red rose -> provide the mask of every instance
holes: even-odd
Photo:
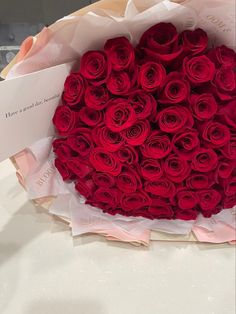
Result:
[[[101,111],[95,110],[91,108],[87,107],[83,107],[79,112],[79,117],[82,122],[89,126],[95,126],[102,123],[103,118],[103,114]]]
[[[142,152],[143,155],[148,158],[157,158],[159,159],[163,158],[169,154],[172,149],[172,146],[170,140],[168,136],[158,131],[152,131],[151,133],[145,142],[140,148]]]
[[[229,66],[233,68],[236,66],[236,54],[234,50],[223,45],[218,47],[217,47],[210,50],[208,54],[208,57],[218,66],[224,65],[225,66]]]
[[[161,103],[166,104],[175,104],[183,102],[189,97],[190,91],[190,87],[188,82],[184,79],[184,75],[180,73],[176,72],[170,72],[167,76],[164,84],[164,88],[159,100]]]
[[[93,131],[93,138],[95,142],[96,142],[98,146],[102,146],[111,152],[114,152],[120,149],[124,142],[124,138],[122,137],[120,133],[117,133],[112,131],[105,126],[100,127],[96,128]]]
[[[213,189],[205,189],[207,190],[202,190],[197,192],[198,198],[199,200],[199,204],[201,208],[203,216],[208,217],[209,217],[217,211],[216,207],[219,203],[221,200],[221,194],[217,191]]]
[[[62,139],[57,139],[52,142],[53,147],[53,150],[57,157],[63,162],[67,161],[70,157],[73,157],[73,152],[71,148],[66,144],[66,140]]]
[[[87,180],[83,179],[83,181],[81,178],[76,182],[75,187],[75,188],[80,194],[86,198],[89,198],[94,192],[96,188],[95,184],[94,184],[93,180],[89,179]]]
[[[166,54],[171,52],[176,45],[178,41],[178,34],[176,29],[174,25],[170,23],[158,23],[150,28],[144,32],[140,40],[139,45],[141,47],[146,47],[153,51],[156,51],[161,54]]]
[[[217,70],[215,75],[214,84],[216,85],[217,89],[221,90],[221,92],[232,92],[235,90],[235,86],[236,76],[233,68],[223,66]]]
[[[236,192],[235,194],[228,196],[225,197],[224,200],[223,206],[225,209],[229,208],[233,208],[231,207],[235,206],[236,202]]]
[[[163,53],[146,48],[137,48],[142,51],[141,54],[143,55],[143,59],[141,63],[147,62],[147,60],[150,61],[157,63],[161,63],[162,65],[167,67],[171,69],[175,69],[179,68],[182,63],[182,59],[183,49],[181,46],[175,45],[173,49],[169,52],[165,53]]]
[[[190,209],[186,209],[188,210],[177,210],[175,215],[175,219],[179,219],[187,221],[188,220],[196,220],[197,216],[198,216],[198,212],[196,210]]]
[[[228,128],[224,125],[220,123],[216,122],[208,122],[205,126],[203,130],[202,135],[203,139],[206,141],[208,146],[214,148],[221,147],[227,144],[230,140],[230,132]]]
[[[96,110],[100,110],[104,109],[107,105],[109,98],[109,94],[107,90],[104,86],[96,86],[90,85],[92,86],[88,86],[85,91],[85,97],[84,97],[86,105],[91,108]]]
[[[91,202],[93,206],[96,206],[106,210],[108,209],[112,209],[116,207],[118,203],[119,197],[119,193],[117,189],[113,188],[108,188],[102,187],[104,188],[98,188],[95,192],[91,199]]]
[[[214,150],[201,148],[200,150],[196,152],[193,158],[192,163],[192,168],[197,171],[204,172],[208,172],[216,168],[218,162],[218,158],[217,155]]]
[[[235,167],[236,169],[236,161],[229,160],[222,157],[219,161],[218,166],[216,170],[216,176],[220,178],[225,179],[229,178],[234,169]]]
[[[217,110],[217,104],[215,99],[212,94],[206,93],[204,93],[200,95],[195,94],[191,95],[190,100],[191,109],[192,109],[194,115],[197,119],[201,121],[210,119],[211,118],[216,114]]]
[[[173,218],[174,214],[173,209],[172,211],[172,206],[166,201],[162,199],[159,199],[158,202],[156,202],[155,206],[151,205],[152,206],[148,207],[148,211],[152,216],[155,219],[169,219]]]
[[[134,50],[133,46],[131,44],[127,38],[123,37],[119,37],[117,38],[111,39],[107,41],[104,47],[104,49],[108,57],[108,61],[114,71],[120,71],[128,68],[133,65],[135,57]]]
[[[89,157],[89,155],[93,148],[93,144],[90,132],[87,129],[83,128],[78,128],[73,131],[73,134],[68,137],[67,142],[68,146],[72,148],[75,152],[77,152],[82,159],[85,159]]]
[[[106,111],[105,118],[105,123],[109,129],[115,132],[118,132],[123,130],[133,125],[136,119],[136,116],[133,107],[129,104],[127,100],[119,98],[112,100],[109,104],[109,106]]]
[[[215,73],[215,68],[214,63],[210,62],[212,61],[204,55],[202,56],[197,56],[192,58],[186,57],[183,62],[183,69],[184,73],[190,81],[191,83],[195,84],[199,84],[211,81],[213,80]]]
[[[64,84],[64,90],[62,98],[65,103],[69,106],[74,106],[80,103],[83,97],[86,84],[83,78],[80,73],[71,73],[66,79],[65,83]]]
[[[59,135],[64,136],[68,135],[70,132],[75,126],[77,121],[78,121],[78,113],[70,110],[70,108],[66,106],[58,106],[55,112],[52,120],[54,125],[57,130],[59,134]]]
[[[185,130],[183,131],[175,134],[172,140],[174,152],[180,156],[182,158],[186,160],[191,160],[197,149],[198,150],[200,146],[200,144],[198,136],[198,132],[194,130]]]
[[[112,175],[117,176],[121,171],[121,165],[116,155],[113,154],[109,152],[104,148],[99,147],[95,147],[91,152],[90,157],[90,161],[94,168],[98,171],[104,172]]]
[[[118,175],[116,180],[117,186],[122,192],[127,193],[132,193],[136,191],[137,189],[141,188],[141,181],[139,176],[138,175],[137,171],[131,168],[124,166],[122,169],[120,174]]]
[[[80,70],[82,75],[92,83],[96,85],[99,85],[105,82],[108,73],[107,64],[107,60],[106,55],[104,52],[100,51],[88,51],[83,55],[81,59]]]
[[[182,44],[185,52],[189,54],[194,55],[202,53],[207,49],[208,41],[208,37],[206,33],[206,32],[199,28],[198,29],[191,31],[192,30],[187,30],[183,31],[180,35],[181,41],[182,39]]]
[[[138,79],[140,86],[141,84],[142,89],[148,92],[153,92],[158,89],[157,88],[161,86],[166,76],[166,72],[164,67],[161,64],[153,62],[147,62],[140,67]]]
[[[144,159],[141,164],[140,166],[140,170],[142,175],[144,179],[151,181],[154,181],[162,177],[163,171],[162,167],[159,161],[155,159]]]
[[[150,132],[150,125],[148,120],[140,121],[142,120],[140,120],[127,129],[122,132],[122,134],[128,144],[134,146],[142,145],[146,139]]]
[[[161,130],[168,133],[176,133],[176,132],[181,130],[184,128],[192,128],[194,123],[192,116],[189,110],[185,107],[176,105],[177,106],[172,106],[164,109],[160,112],[159,113],[157,117],[157,121]]]
[[[223,122],[227,123],[229,127],[234,128],[236,131],[236,99],[233,100],[227,104],[221,107],[220,111],[219,109],[219,113],[223,118]]]
[[[56,158],[54,164],[55,162],[55,166],[60,174],[63,180],[65,181],[72,178],[72,174],[70,170],[70,168],[69,170],[65,163],[60,160],[61,159]]]
[[[154,181],[146,182],[144,186],[145,191],[158,196],[168,198],[173,198],[176,193],[176,189],[174,184],[170,180],[163,178],[164,179],[159,179],[156,181]]]
[[[188,161],[185,160],[173,154],[168,156],[164,163],[164,170],[167,177],[167,178],[176,183],[179,183],[186,179],[190,173],[191,169],[189,164]]]
[[[234,160],[236,159],[236,133],[233,133],[232,131],[231,136],[231,140],[224,146],[220,148],[221,153],[227,158]]]
[[[210,187],[214,182],[209,175],[210,174],[196,173],[191,175],[186,179],[186,187],[190,189],[196,190],[201,189],[206,189]]]
[[[127,72],[123,71],[119,71],[119,72],[112,71],[110,75],[107,80],[107,87],[110,92],[115,95],[124,95],[128,93],[131,88],[132,84],[131,83],[130,77]]]
[[[127,145],[123,145],[117,152],[117,155],[120,161],[124,163],[126,162],[128,164],[133,165],[137,163],[138,161],[138,154],[136,150],[131,146]]]
[[[236,193],[236,175],[231,175],[229,178],[225,179],[224,184],[224,189],[226,196],[228,196],[235,195]],[[236,163],[234,163],[234,169],[236,169]]]
[[[185,210],[192,209],[196,206],[198,202],[198,198],[196,193],[192,191],[186,190],[182,190],[177,193],[178,204],[179,208]]]
[[[129,102],[132,106],[136,114],[137,119],[144,119],[148,117],[153,114],[156,115],[157,102],[156,101],[154,97],[150,94],[142,90],[137,90],[130,94],[130,95],[128,99]]]
[[[111,187],[115,185],[115,179],[112,175],[101,172],[94,172],[92,175],[92,177],[96,185],[100,187]]]
[[[149,206],[151,201],[148,195],[144,192],[140,191],[136,191],[136,192],[128,194],[123,194],[120,201],[122,209],[125,211],[130,212],[135,211],[146,206]]]
[[[66,164],[67,166],[71,171],[74,174],[78,177],[83,178],[89,174],[93,170],[88,164],[81,162],[82,161],[77,158],[78,157],[74,157],[67,160]]]

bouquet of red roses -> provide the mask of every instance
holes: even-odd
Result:
[[[58,65],[54,70],[60,72],[60,67],[67,70],[63,73],[54,96],[61,95],[59,106],[45,118],[44,129],[50,129],[53,121],[56,132],[45,138],[47,132],[24,151],[14,156],[20,181],[26,188],[30,198],[48,208],[51,213],[60,217],[70,223],[73,236],[91,232],[105,235],[107,239],[112,239],[147,244],[150,239],[174,239],[216,242],[229,242],[235,240],[235,226],[234,211],[236,203],[236,98],[235,75],[236,60],[234,32],[235,28],[232,18],[233,1],[222,2],[203,0],[193,0],[183,1],[179,4],[168,1],[157,0],[152,2],[138,0],[108,2],[104,0],[83,16],[78,11],[45,29],[37,37],[27,39],[23,44],[16,64],[8,68],[7,79]],[[71,70],[62,89],[62,83],[69,72]],[[111,5],[114,13],[106,9]]]
[[[174,25],[170,23],[158,23],[145,31],[135,48],[126,37],[119,37],[106,41],[104,50],[88,51],[82,56],[79,70],[70,74],[66,80],[61,104],[56,110],[53,121],[60,137],[53,142],[54,151],[56,155],[55,165],[64,180],[74,181],[76,190],[86,198],[86,203],[95,206],[112,215],[139,216],[151,219],[172,219],[195,220],[200,212],[206,217],[210,217],[223,209],[236,206],[236,94],[235,77],[236,53],[225,45],[208,49],[208,36],[203,29],[188,30],[178,33]]]

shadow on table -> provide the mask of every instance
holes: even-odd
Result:
[[[39,302],[35,302],[30,305],[29,306],[25,311],[24,314],[76,314],[109,314],[109,313],[99,301],[91,299],[82,299],[84,300],[77,298],[79,299],[73,300],[61,300],[49,301],[43,300]]]

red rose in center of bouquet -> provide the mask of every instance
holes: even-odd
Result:
[[[75,182],[75,190],[86,199],[86,203],[99,208],[110,215],[118,214],[135,217],[140,216],[151,219],[172,219],[195,220],[200,212],[207,218],[230,206],[235,206],[236,158],[236,98],[235,75],[236,53],[231,49],[224,46],[208,49],[208,36],[202,29],[188,30],[178,33],[174,25],[167,23],[159,23],[144,32],[136,48],[126,37],[113,38],[106,42],[102,51],[88,51],[81,58],[79,71],[71,73],[66,79],[61,104],[56,110],[53,120],[58,136],[53,145],[55,156],[55,165],[65,182]]]

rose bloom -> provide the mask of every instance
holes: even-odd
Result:
[[[145,182],[144,187],[145,191],[151,193],[151,194],[166,198],[173,198],[176,193],[176,189],[174,183],[171,181],[165,178],[164,178],[153,181],[146,181],[146,184]]]
[[[190,87],[188,81],[184,80],[184,75],[178,72],[172,72],[168,74],[164,83],[164,88],[159,100],[161,103],[166,104],[175,104],[183,102],[189,97],[190,91]]]
[[[84,94],[84,90],[86,86],[85,80],[84,79],[80,73],[71,73],[66,79],[65,83],[64,84],[64,89],[62,98],[63,102],[69,106],[73,107],[79,104],[83,98]]]
[[[216,113],[218,107],[215,99],[213,95],[209,93],[204,93],[200,95],[194,94],[190,96],[190,105],[193,112],[195,118],[201,121],[208,120],[213,117]]]
[[[184,210],[188,209],[192,209],[195,208],[198,203],[198,199],[197,195],[194,191],[188,190],[182,190],[177,193],[178,204],[179,208]]]
[[[230,132],[227,126],[217,122],[208,122],[205,126],[203,130],[202,135],[203,139],[206,141],[208,146],[214,148],[221,147],[227,144],[230,140]]]
[[[112,71],[110,75],[107,80],[107,87],[110,92],[115,95],[124,95],[128,93],[131,88],[132,84],[130,77],[128,73],[124,71],[120,71],[118,72]]]
[[[78,128],[72,131],[74,132],[67,138],[67,145],[79,155],[79,157],[86,160],[90,154],[94,146],[93,143],[91,135],[88,129],[84,128]]]
[[[102,123],[103,118],[103,114],[101,111],[95,110],[89,107],[83,107],[79,112],[79,118],[82,122],[88,126],[89,126],[93,127]]]
[[[215,64],[218,67],[222,65],[224,66],[228,66],[234,68],[236,65],[236,54],[234,50],[223,45],[218,47],[217,47],[210,50],[208,54],[208,56]]]
[[[169,203],[168,200],[161,198],[157,199],[156,198],[156,203],[152,202],[152,205],[148,207],[148,211],[154,219],[172,219],[174,215],[174,213],[172,207]]]
[[[140,170],[142,175],[144,179],[151,181],[154,181],[162,177],[163,173],[163,169],[161,164],[158,160],[154,159],[143,159],[143,160],[140,166]]]
[[[219,111],[219,115],[223,118],[223,122],[225,122],[229,127],[235,129],[236,131],[236,99],[233,100],[221,107],[221,108]]]
[[[210,187],[214,182],[209,175],[209,173],[203,174],[205,173],[197,173],[197,172],[192,174],[187,178],[186,179],[186,187],[190,189],[196,190],[201,189],[206,189]]]
[[[217,70],[215,75],[214,82],[214,83],[217,88],[218,89],[223,92],[227,92],[229,93],[235,91],[236,81],[236,75],[234,69],[230,67],[223,67],[223,66]]]
[[[174,25],[170,23],[158,23],[145,31],[142,36],[139,43],[139,46],[148,48],[153,51],[157,51],[161,54],[166,54],[172,51],[177,43],[178,39],[178,34],[176,29]]]
[[[188,109],[182,106],[175,105],[177,106],[172,106],[164,109],[160,112],[159,113],[157,117],[157,121],[161,130],[168,133],[176,133],[176,132],[181,130],[184,128],[192,128],[192,127],[194,123],[192,116],[192,115]]]
[[[115,185],[115,177],[109,174],[101,172],[93,172],[92,175],[93,180],[96,185],[102,187],[111,187]]]
[[[157,88],[161,86],[166,76],[166,72],[164,67],[160,64],[153,62],[148,62],[144,64],[140,67],[138,79],[140,86],[141,84],[142,89],[148,92],[153,92],[158,89]]]
[[[218,159],[217,155],[214,150],[201,148],[195,154],[192,160],[192,168],[197,171],[204,172],[208,172],[216,168],[216,167],[218,163]]]
[[[67,145],[66,140],[67,139],[57,139],[52,142],[53,147],[53,150],[56,156],[63,162],[65,162],[70,158],[74,156],[74,153],[72,149]]]
[[[56,158],[54,164],[61,176],[64,181],[71,179],[72,179],[73,176],[72,173],[65,163],[63,162],[58,158]]]
[[[235,160],[236,158],[236,132],[231,132],[231,138],[229,142],[224,146],[220,148],[220,152],[221,152],[223,156],[232,160]]]
[[[107,41],[104,47],[104,49],[108,57],[108,61],[112,69],[116,71],[121,71],[133,66],[134,60],[135,58],[134,49],[133,47],[127,38],[123,37],[116,37],[118,38],[111,39]]]
[[[136,170],[129,167],[123,166],[121,172],[117,177],[116,180],[117,186],[122,192],[127,193],[132,193],[141,188],[141,181],[139,176]]]
[[[83,196],[88,199],[94,192],[96,188],[95,184],[94,184],[93,180],[84,178],[85,179],[81,179],[81,177],[75,184],[75,189]]]
[[[74,129],[78,120],[78,113],[71,110],[70,109],[69,107],[65,106],[58,106],[55,112],[52,120],[54,125],[57,130],[59,134],[59,135],[64,136],[68,135],[72,129]]]
[[[164,163],[164,170],[167,178],[171,180],[172,182],[179,183],[181,182],[189,176],[191,170],[190,165],[187,161],[176,155],[172,154],[167,157]]]
[[[141,90],[136,90],[130,94],[128,100],[129,102],[132,106],[135,112],[137,119],[144,119],[152,115],[156,116],[157,103],[154,97],[150,94],[140,89]]]
[[[197,192],[199,203],[203,216],[208,217],[209,217],[217,211],[217,205],[220,203],[221,199],[221,194],[217,191],[213,189],[208,189],[210,190],[201,190]]]
[[[130,127],[123,131],[122,134],[128,144],[134,146],[138,146],[143,144],[150,132],[150,125],[149,121],[145,120],[144,121],[140,120],[141,121],[138,121]]]
[[[135,211],[146,206],[149,206],[151,202],[150,197],[145,192],[141,191],[136,191],[136,192],[128,194],[123,194],[120,201],[121,205],[121,208],[126,212],[130,212]]]
[[[197,131],[187,129],[185,130],[175,134],[172,140],[174,152],[182,158],[186,160],[191,160],[196,151],[200,148],[200,144]]]
[[[192,84],[200,84],[208,82],[213,80],[215,73],[215,68],[214,63],[210,62],[212,61],[204,55],[203,56],[199,56],[193,57],[192,58],[186,57],[183,62],[183,71],[186,76]]]
[[[113,188],[101,187],[102,188],[98,188],[91,197],[89,201],[93,206],[96,206],[106,210],[108,209],[112,209],[116,207],[117,207],[119,199],[119,193],[117,189]]]
[[[84,163],[76,157],[71,157],[73,158],[69,158],[66,163],[67,166],[74,175],[76,175],[76,177],[83,178],[88,175],[88,174],[92,172],[92,167],[85,163]]]
[[[86,88],[85,93],[84,99],[87,106],[93,109],[97,110],[101,110],[105,108],[107,106],[109,98],[109,94],[107,90],[104,86],[100,85],[101,86],[95,86],[91,85]]]
[[[105,126],[100,126],[98,127],[93,129],[92,133],[94,142],[99,146],[101,146],[107,149],[108,151],[113,152],[114,152],[120,149],[124,142],[124,138],[122,137],[120,133],[114,132],[109,129]]]
[[[110,130],[116,132],[122,131],[123,130],[132,126],[136,120],[136,116],[133,107],[129,104],[127,100],[121,98],[117,98],[117,99],[112,100],[109,102],[109,106],[106,111],[105,118],[105,123]]]
[[[121,162],[126,163],[130,165],[135,165],[138,161],[138,154],[135,148],[129,145],[123,145],[116,153],[118,158]]]
[[[159,159],[163,158],[169,154],[172,148],[172,146],[170,140],[168,136],[158,131],[152,131],[149,136],[146,140],[143,145],[140,146],[141,151],[144,156],[148,158],[155,158]]]
[[[101,51],[88,51],[82,56],[80,66],[80,71],[83,76],[88,80],[89,80],[91,84],[99,85],[104,83],[108,74],[107,62],[107,58],[105,53]]]
[[[206,48],[207,50],[208,41],[208,37],[206,33],[206,32],[199,28],[197,29],[192,31],[190,30],[186,30],[181,33],[179,37],[180,37],[185,53],[193,55],[196,55],[205,52]]]
[[[117,176],[121,171],[121,165],[116,155],[109,152],[104,148],[99,147],[95,147],[91,152],[90,157],[90,161],[94,168],[98,171],[104,172],[112,175]]]

